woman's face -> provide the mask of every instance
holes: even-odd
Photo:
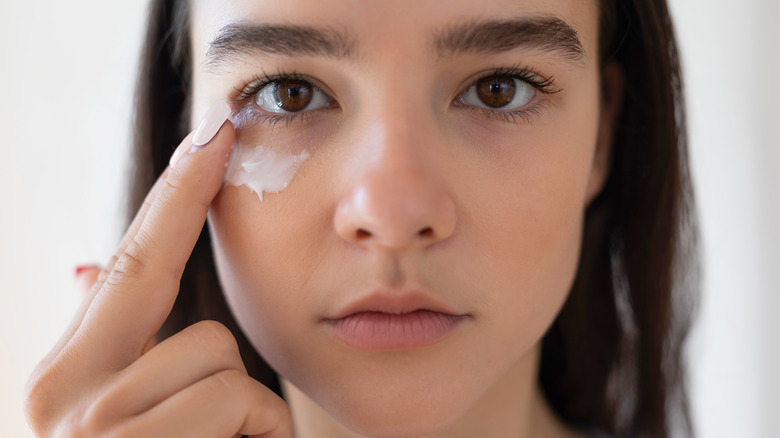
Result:
[[[565,301],[577,268],[585,206],[603,185],[608,161],[609,127],[601,110],[601,83],[597,51],[599,10],[596,1],[552,0],[417,1],[197,0],[191,10],[194,57],[193,122],[215,101],[226,100],[234,107],[238,141],[244,148],[259,145],[281,154],[309,154],[285,190],[259,197],[245,186],[225,186],[210,209],[209,218],[217,266],[227,300],[245,334],[272,367],[341,422],[363,433],[386,431],[388,426],[427,433],[452,423],[526,362]],[[255,79],[291,73],[295,77],[263,87]],[[273,113],[275,101],[298,113]],[[335,321],[358,309],[359,315]]]

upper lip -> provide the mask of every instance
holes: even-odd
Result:
[[[419,310],[426,310],[453,315],[457,315],[457,313],[449,307],[429,295],[417,290],[400,292],[386,291],[376,291],[361,297],[351,302],[336,313],[334,320],[342,319],[354,314],[365,312],[380,312],[392,314],[400,314],[407,313]]]

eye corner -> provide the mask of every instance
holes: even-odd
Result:
[[[464,94],[468,91],[468,89],[463,91],[456,95],[452,102],[451,106],[462,108],[467,106],[463,101],[462,99]]]

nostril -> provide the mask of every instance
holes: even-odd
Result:
[[[363,240],[367,238],[371,237],[371,233],[368,231],[364,229],[361,228],[357,230],[356,235],[357,239],[359,240]]]
[[[427,227],[422,229],[417,233],[422,237],[429,238],[433,237],[433,230],[431,227]]]

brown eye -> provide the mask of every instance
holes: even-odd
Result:
[[[313,95],[313,87],[305,81],[297,80],[285,80],[280,82],[275,86],[276,90],[275,97],[277,105],[286,112],[297,112],[305,109],[312,99]]]
[[[503,107],[509,104],[514,97],[516,92],[515,79],[509,76],[494,76],[479,80],[475,85],[477,94],[481,102],[490,107],[495,108]]]
[[[537,92],[536,88],[524,81],[510,75],[501,74],[487,77],[478,80],[465,91],[460,97],[460,101],[465,105],[491,109],[511,110],[518,109],[523,107],[532,101]]]
[[[320,90],[309,82],[301,79],[293,78],[280,78],[264,86],[256,94],[255,101],[258,106],[267,112],[281,114],[301,112],[307,110],[312,110],[320,108],[327,108],[332,106],[333,100]]]

